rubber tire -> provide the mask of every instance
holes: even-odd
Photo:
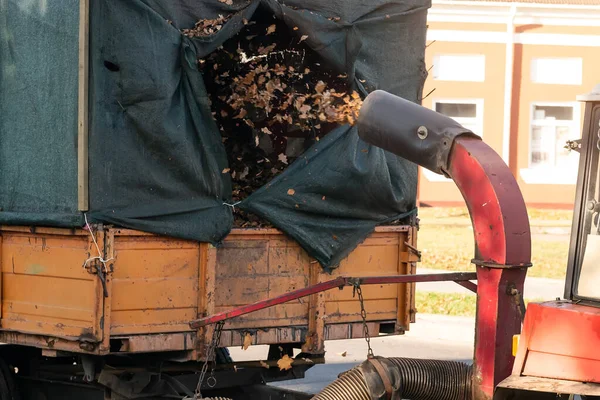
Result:
[[[215,352],[215,359],[217,364],[230,364],[234,362],[231,356],[228,348],[224,347],[225,348],[217,348]]]

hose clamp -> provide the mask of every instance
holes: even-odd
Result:
[[[369,358],[367,361],[374,367],[381,379],[384,385],[387,400],[391,400],[393,392],[392,384],[387,374],[386,375],[386,370],[379,360],[375,358]]]

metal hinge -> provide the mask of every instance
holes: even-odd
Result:
[[[421,262],[421,258],[422,254],[420,250],[413,246],[409,243],[408,242],[404,242],[405,246],[406,245],[410,252],[417,256],[417,262]]]
[[[103,263],[98,259],[94,259],[89,262],[85,265],[85,269],[91,274],[96,274],[100,280],[102,285],[103,291],[103,295],[106,299],[108,297],[108,293],[106,280],[106,276],[108,272],[104,270],[105,268]]]

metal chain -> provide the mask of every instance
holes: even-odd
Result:
[[[367,316],[366,311],[364,305],[364,299],[362,293],[362,289],[359,283],[355,283],[353,291],[354,293],[358,294],[358,298],[360,303],[361,310],[361,314],[363,325],[363,332],[368,348],[367,354],[367,358],[374,358],[374,354],[371,347],[370,342],[370,336],[369,332],[366,318]]]
[[[204,379],[208,370],[208,366],[210,362],[214,356],[216,349],[220,343],[222,329],[224,325],[224,320],[216,323],[212,337],[211,342],[207,350],[206,358],[201,370],[197,386],[195,391],[194,400],[202,399],[201,391],[201,387],[204,381]],[[215,358],[209,377],[207,380],[207,385],[212,388],[216,385],[217,381],[214,375],[216,360]]]

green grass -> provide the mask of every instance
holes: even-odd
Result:
[[[422,252],[422,259],[417,268],[427,268],[454,271],[474,271],[475,267],[471,263],[474,253],[474,239],[472,229],[468,226],[447,226],[441,225],[437,226],[431,224],[422,226],[418,234],[418,245]],[[565,278],[569,243],[567,238],[561,238],[550,241],[551,235],[534,235],[532,239],[532,259],[533,267],[529,269],[528,276],[561,279]]]
[[[475,316],[476,308],[476,299],[475,295],[469,294],[445,293],[423,292],[416,292],[416,305],[417,313],[426,314],[440,314],[452,316]],[[531,301],[536,302],[544,301],[540,299],[525,299],[526,306]]]
[[[463,217],[468,218],[469,215],[466,207],[423,207],[419,209],[419,215],[422,220],[430,220],[440,218],[452,218]],[[535,209],[528,209],[528,213],[530,220],[561,221],[571,221],[573,214],[572,210]]]

